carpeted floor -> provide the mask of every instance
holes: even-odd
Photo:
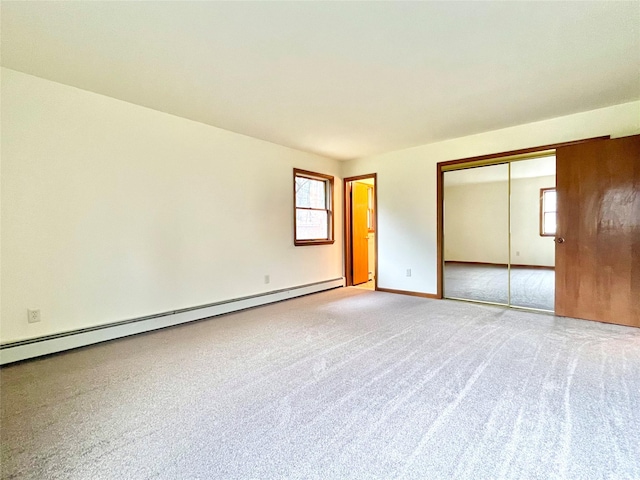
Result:
[[[504,304],[509,304],[509,270],[505,267],[486,265],[474,265],[452,262],[446,262],[444,272],[444,295],[448,298],[452,298],[483,301]],[[548,269],[541,269],[521,267],[511,267],[511,305],[553,311],[555,299],[555,271]]]
[[[640,479],[640,329],[570,319],[461,302],[432,300],[350,288],[340,289],[5,367],[1,371],[2,469],[3,479],[274,479],[458,478],[463,479]]]
[[[369,290],[375,290],[375,284],[374,280],[369,280],[368,282],[356,285],[354,286],[358,288],[363,288]]]

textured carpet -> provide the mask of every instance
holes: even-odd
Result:
[[[350,288],[340,289],[9,366],[1,369],[2,478],[39,479],[242,479],[257,478],[364,479],[369,478],[640,479],[640,330],[461,302],[432,300]]]
[[[452,262],[446,262],[444,276],[444,293],[446,298],[452,298],[483,301],[504,304],[509,304],[509,270],[505,267],[486,265],[471,265]],[[553,311],[555,299],[555,272],[552,270],[521,267],[511,267],[511,305]]]

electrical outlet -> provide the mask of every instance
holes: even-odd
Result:
[[[269,284],[270,282],[270,275],[265,275],[264,278],[264,282],[265,284]]]
[[[406,275],[407,277],[411,277],[411,275],[412,273],[410,268],[406,270]]]
[[[28,323],[36,323],[41,321],[41,317],[40,310],[38,309],[27,309],[28,319]]]
[[[516,256],[520,256],[520,251],[516,251]]]

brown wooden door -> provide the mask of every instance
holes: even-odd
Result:
[[[367,220],[368,198],[368,185],[354,181],[352,192],[352,243],[353,265],[353,284],[355,285],[367,282],[369,270],[368,261],[368,229]]]
[[[640,135],[618,139],[594,141],[560,148],[556,150],[558,206],[558,226],[556,240],[556,290],[555,313],[558,315],[640,327]]]

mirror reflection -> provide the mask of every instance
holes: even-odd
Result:
[[[510,305],[553,311],[555,298],[555,270],[556,195],[555,156],[511,162],[511,258],[510,281]]]
[[[502,304],[508,304],[509,218],[509,168],[507,164],[501,164],[444,172],[444,294],[446,298],[462,299]]]
[[[444,297],[454,299],[461,299],[553,311],[555,299],[555,242],[556,224],[555,155],[495,165],[475,167],[445,172],[443,178],[444,206]]]

